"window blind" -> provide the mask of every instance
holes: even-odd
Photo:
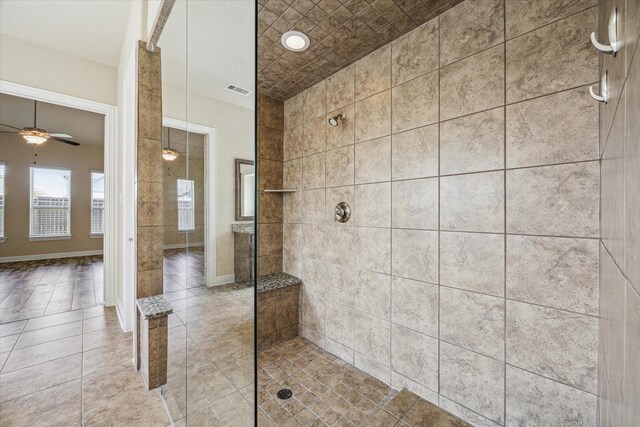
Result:
[[[178,218],[178,230],[183,231],[194,230],[194,225],[195,221],[194,216],[194,180],[177,179],[177,196]]]
[[[30,237],[45,237],[70,236],[70,231],[71,171],[67,169],[52,168],[39,166],[32,166],[30,172],[31,176],[30,189]]]
[[[4,162],[0,162],[0,239],[5,238],[5,229],[4,225],[5,221],[5,166]]]
[[[104,234],[104,173],[100,172],[91,172],[91,234]]]

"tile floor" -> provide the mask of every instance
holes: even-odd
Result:
[[[386,427],[397,426],[462,427],[468,424],[405,389],[398,391],[327,352],[302,337],[297,337],[258,353],[258,399],[259,405],[258,426],[349,426]],[[293,391],[293,397],[287,400],[277,399],[276,392],[285,386]]]
[[[84,257],[20,262],[0,264],[0,323],[11,322],[91,307],[102,303],[103,289],[103,264],[101,256]]]

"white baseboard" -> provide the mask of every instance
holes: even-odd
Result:
[[[227,275],[217,276],[215,279],[215,283],[211,285],[207,285],[210,286],[216,286],[233,283],[235,282],[235,275],[233,274],[229,274]]]
[[[94,250],[92,251],[64,252],[57,253],[41,254],[28,255],[16,256],[0,257],[0,263],[18,262],[25,261],[41,260],[50,259],[56,259],[87,256],[102,255],[104,250]]]
[[[204,242],[197,242],[193,243],[190,243],[186,245],[184,243],[180,244],[173,244],[165,245],[164,244],[163,249],[178,249],[188,247],[188,248],[193,247],[204,247]]]

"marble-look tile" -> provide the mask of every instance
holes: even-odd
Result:
[[[350,267],[346,267],[330,263],[326,263],[324,272],[325,288],[325,295],[328,301],[332,301],[352,307],[354,305],[355,285],[355,270]]]
[[[358,255],[355,259],[355,267],[366,270],[383,273],[391,273],[391,229],[381,228],[356,227],[354,237],[354,250]]]
[[[507,236],[507,261],[506,266],[507,294],[509,298],[550,307],[594,315],[598,315],[598,241],[591,239],[579,239],[525,236]]]
[[[463,2],[440,15],[440,64],[443,66],[452,62],[472,55],[480,51],[504,42],[504,21],[503,0],[476,0],[471,2]]]
[[[508,106],[506,111],[507,125],[506,137],[507,145],[507,164],[509,168],[598,159],[598,107],[589,96],[586,87],[579,88],[542,97]]]
[[[510,39],[580,11],[596,4],[596,0],[561,1],[553,0],[505,0],[506,20],[506,34],[508,39]]]
[[[341,70],[329,77],[326,81],[327,111],[332,111],[337,110],[354,103],[355,99],[354,94],[355,70],[355,65],[351,65]]]
[[[325,206],[325,189],[315,189],[311,190],[303,190],[303,203],[305,208],[303,212],[303,223],[308,224],[324,224],[324,218],[323,214]]]
[[[303,168],[302,166],[303,160],[300,158],[290,161],[284,162],[283,171],[283,189],[302,189],[303,173]]]
[[[154,96],[143,92],[138,92],[138,120],[137,125],[139,138],[145,138],[160,141],[162,140],[162,98],[158,96]]]
[[[504,108],[499,108],[474,114],[442,123],[440,143],[441,174],[451,174],[491,170],[503,168],[504,164]]]
[[[326,315],[325,308],[325,299],[314,294],[302,291],[301,294],[301,323],[321,334],[324,335],[326,330],[325,327]]]
[[[532,426],[550,425],[575,426],[592,426],[597,424],[596,409],[597,396],[542,377],[508,365],[506,381],[506,425]]]
[[[138,55],[138,90],[140,93],[144,93],[158,97],[162,97],[161,61],[161,55],[159,51],[150,52],[150,51],[146,49],[146,45],[139,44]]]
[[[443,413],[437,405],[438,401],[436,394],[435,399],[431,397],[428,399],[434,402],[430,404],[427,400],[419,399],[416,403],[402,419],[400,425],[405,426],[445,426],[466,427],[467,424],[454,417],[451,414]]]
[[[438,340],[433,338],[405,328],[397,325],[392,325],[391,364],[393,370],[429,388],[434,389],[438,389]]]
[[[67,338],[40,344],[34,346],[13,350],[2,370],[3,374],[53,360],[59,358],[79,353],[82,351],[82,336],[78,335]]]
[[[392,129],[394,133],[399,132],[431,124],[438,121],[438,105],[439,101],[438,96],[439,92],[438,81],[438,70],[416,78],[396,86],[392,90]]]
[[[258,104],[258,125],[277,129],[284,130],[284,102],[263,95],[259,95]]]
[[[285,131],[284,136],[284,148],[283,157],[285,161],[299,158],[303,156],[303,134],[304,126],[298,126],[289,130]]]
[[[284,129],[289,130],[299,126],[303,124],[303,92],[290,98],[284,102]]]
[[[626,295],[625,318],[625,341],[624,356],[625,364],[624,377],[625,377],[623,394],[624,398],[624,404],[623,408],[624,414],[625,426],[631,427],[634,420],[640,419],[640,386],[637,381],[629,380],[635,378],[640,378],[640,298],[629,283],[627,283]]]
[[[324,259],[325,246],[326,242],[326,236],[327,230],[326,226],[314,225],[304,225],[303,229],[304,237],[304,243],[303,256],[306,258],[311,258],[319,260]]]
[[[441,68],[440,81],[440,105],[441,111],[440,116],[441,120],[445,120],[500,106],[504,103],[504,54],[502,46],[497,46]]]
[[[392,238],[392,275],[401,277],[434,283],[438,283],[438,233],[434,231],[410,230],[393,229]]]
[[[434,230],[438,229],[438,178],[430,178],[424,179],[400,181],[393,182],[392,189],[392,227],[397,228],[422,229],[430,229]]]
[[[265,159],[258,159],[258,183],[259,189],[280,189],[283,182],[283,166],[282,162]]]
[[[438,148],[439,144],[438,137],[439,136],[438,125],[432,125],[392,135],[392,180],[398,180],[427,177],[438,175]]]
[[[324,219],[326,223],[338,226],[354,226],[357,211],[355,201],[355,186],[345,186],[343,187],[326,188],[326,197]],[[345,223],[336,222],[335,209],[338,203],[345,202],[351,207],[351,219]]]
[[[354,363],[355,367],[372,376],[377,379],[386,383],[390,382],[391,373],[391,369],[389,367],[378,362],[371,356],[365,355],[356,351],[354,354]]]
[[[300,224],[283,224],[283,256],[297,257],[301,256],[303,249],[303,241],[304,237],[303,232],[303,226]]]
[[[139,227],[154,226],[163,226],[163,183],[153,183],[137,182],[137,223]]]
[[[342,304],[331,302],[327,300],[326,305],[326,324],[327,337],[328,337],[344,345],[352,346],[354,339],[354,321],[355,313],[353,308]]]
[[[433,337],[438,337],[438,327],[439,305],[438,298],[439,293],[438,286],[429,283],[400,278],[398,277],[393,277],[392,284],[392,305],[391,309],[392,323],[396,324]]]
[[[327,282],[326,278],[327,264],[320,260],[309,258],[304,258],[303,261],[302,271],[303,279],[303,290],[306,292],[310,292],[316,295],[323,296],[325,295]]]
[[[391,133],[391,91],[387,90],[364,100],[357,102],[355,108],[355,141],[359,142],[381,137]]]
[[[138,138],[137,147],[137,178],[138,182],[162,182],[164,171],[164,163],[161,150],[162,145],[160,141],[144,138]]]
[[[273,224],[260,224],[258,228],[259,237],[258,240],[258,253],[261,255],[277,255],[282,253],[282,230],[283,224],[279,223]]]
[[[326,131],[329,126],[324,116],[319,117],[307,118],[303,126],[303,147],[304,155],[307,156],[321,152],[325,150]]]
[[[382,183],[359,185],[355,186],[355,205],[357,209],[357,214],[354,220],[354,224],[358,226],[377,227],[391,227],[391,182]]]
[[[433,19],[404,35],[392,42],[392,80],[393,86],[406,82],[431,71],[438,68],[438,19]]]
[[[506,333],[507,363],[562,382],[592,393],[596,393],[597,337],[597,318],[513,301],[507,301],[507,329]]]
[[[498,296],[504,296],[504,276],[505,254],[504,235],[494,234],[445,232],[440,234],[440,284],[448,286]]]
[[[628,279],[634,287],[636,292],[640,293],[640,221],[637,221],[637,216],[628,213],[640,212],[640,120],[628,119],[635,117],[640,117],[640,55],[635,55],[630,66],[626,89],[626,112],[628,121],[626,126],[625,141],[625,209],[627,213],[625,221],[625,236],[626,274]],[[630,1],[627,5],[628,12],[635,13],[635,26],[636,32],[640,31],[640,6]],[[634,9],[630,9],[630,3],[635,5]],[[628,24],[627,28],[632,27]]]
[[[541,167],[507,171],[507,232],[514,233],[566,236],[585,237],[597,237],[599,233],[598,219],[599,215],[599,169],[598,162],[581,163]]]
[[[303,186],[305,189],[316,188],[320,188],[325,186],[325,153],[321,153],[303,158]]]
[[[440,292],[440,338],[446,341],[496,359],[504,360],[504,332],[505,304],[504,299],[460,290],[443,287]]]
[[[297,192],[283,194],[283,222],[288,223],[303,223],[303,194],[302,190]]]
[[[391,377],[391,385],[396,388],[401,389],[405,388],[411,392],[421,396],[415,403],[412,408],[418,405],[422,406],[423,403],[430,402],[434,405],[438,404],[439,397],[438,393],[392,370]],[[404,427],[408,421],[409,422],[408,414],[413,411],[409,410],[403,418],[403,422],[399,424]],[[432,422],[433,418],[426,418]],[[416,411],[413,415],[418,415]],[[411,417],[415,419],[419,417]]]
[[[364,355],[385,366],[390,366],[390,323],[384,320],[356,310],[355,319],[355,332],[354,340],[355,350]]]
[[[595,23],[595,7],[506,42],[506,72],[507,102],[510,103],[527,99],[594,82],[598,79],[597,72],[597,52],[591,44],[589,37]]]
[[[382,318],[386,320],[390,320],[391,306],[391,275],[384,274],[361,270],[357,270],[355,276],[355,308],[358,310],[374,316]]]
[[[258,223],[282,222],[283,209],[282,204],[283,202],[281,194],[267,193],[262,193],[258,195],[258,204],[259,208],[258,215]],[[165,233],[171,234],[176,232],[176,227],[165,225]],[[196,239],[190,236],[189,240]],[[199,226],[196,224],[196,231]],[[196,201],[196,206],[200,206],[199,205]]]
[[[476,427],[498,427],[498,424],[480,415],[475,412],[440,395],[439,402],[439,406],[443,409]]]
[[[305,124],[311,119],[320,117],[326,114],[326,81],[322,81],[303,92],[303,114]]]
[[[355,63],[355,99],[359,101],[388,89],[391,87],[391,43],[377,50]]]
[[[326,127],[326,149],[338,148],[355,143],[355,112],[354,103],[338,110],[333,110],[328,113],[325,118],[324,124]],[[331,126],[328,122],[329,118],[339,115],[337,114],[342,114],[344,118],[337,126]]]
[[[137,266],[138,270],[148,270],[161,269],[163,264],[163,246],[164,244],[162,227],[138,227],[137,234]]]
[[[441,229],[453,231],[500,232],[504,232],[504,172],[487,172],[475,174],[443,177],[440,179],[441,221]]]
[[[505,390],[504,384],[505,378],[504,363],[443,342],[440,343],[440,393],[455,402],[460,403],[478,413],[502,425],[504,421],[504,400]]]
[[[332,187],[349,185],[353,185],[354,181],[354,146],[351,146],[330,150],[326,152],[326,187]]]
[[[326,261],[345,266],[352,266],[354,262],[355,252],[354,253],[355,237],[354,227],[327,226],[325,256]]]
[[[261,158],[265,158],[273,160],[283,161],[284,139],[284,132],[280,129],[275,129],[263,126],[258,126],[258,156]]]
[[[360,184],[374,182],[389,181],[391,178],[391,166],[392,162],[391,155],[391,136],[384,137],[356,144],[355,149],[355,183]]]

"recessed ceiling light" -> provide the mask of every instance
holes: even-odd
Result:
[[[298,52],[306,50],[310,44],[309,38],[303,33],[298,31],[290,31],[283,34],[281,38],[281,42],[285,48],[289,50]]]

